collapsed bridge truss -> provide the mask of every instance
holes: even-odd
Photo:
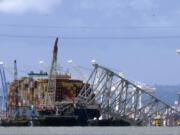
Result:
[[[78,96],[76,101],[76,105],[80,107],[87,107],[85,108],[95,107],[99,108],[101,113],[102,119],[112,119],[116,120],[121,119],[125,120],[129,122],[133,125],[137,125],[141,123],[141,125],[148,125],[152,119],[161,118],[166,126],[170,125],[170,117],[176,114],[180,115],[180,113],[170,106],[156,97],[149,91],[138,86],[116,73],[105,67],[101,66],[97,64],[94,64],[94,69],[91,74],[87,82],[87,83],[81,91]]]

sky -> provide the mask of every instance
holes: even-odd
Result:
[[[38,63],[43,59],[45,67],[50,65],[52,56],[52,48],[54,43],[55,37],[59,37],[59,47],[58,62],[64,69],[69,68],[68,60],[73,60],[75,65],[79,65],[88,69],[92,69],[91,60],[95,59],[99,64],[107,67],[117,72],[123,72],[128,79],[152,85],[154,84],[173,85],[180,84],[180,55],[176,55],[176,49],[180,48],[180,0],[93,0],[10,0],[0,0],[0,61],[3,61],[8,76],[12,76],[13,68],[13,60],[17,58],[19,74],[20,75],[31,70],[38,71],[43,67]],[[89,72],[82,69],[85,74]]]

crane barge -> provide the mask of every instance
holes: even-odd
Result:
[[[33,123],[34,125],[49,126],[64,126],[83,125],[87,125],[87,120],[90,118],[99,117],[99,110],[95,109],[80,109],[74,106],[75,99],[79,93],[82,88],[86,85],[88,86],[90,84],[84,84],[82,80],[72,79],[70,75],[66,74],[62,74],[57,72],[57,68],[58,42],[58,38],[56,38],[53,50],[53,54],[51,66],[49,73],[41,71],[40,73],[29,72],[28,77],[24,77],[18,80],[17,77],[17,64],[15,60],[14,65],[14,81],[10,84],[8,96],[8,117],[2,121],[2,125],[10,125],[8,126],[15,125],[29,125]]]

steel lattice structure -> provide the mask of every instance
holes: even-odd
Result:
[[[79,94],[76,101],[76,105],[79,107],[84,107],[88,108],[93,107],[99,108],[103,119],[121,119],[125,120],[129,122],[133,125],[137,125],[141,123],[141,124],[146,125],[153,119],[159,117],[165,121],[165,125],[169,125],[170,120],[169,118],[174,114],[180,114],[179,112],[178,112],[169,105],[159,99],[152,94],[138,86],[116,73],[107,68],[104,67],[94,63],[94,69],[89,78],[86,84]]]
[[[2,88],[2,98],[1,102],[2,102],[1,110],[0,111],[5,112],[7,108],[6,109],[7,103],[7,92],[8,90],[6,78],[5,74],[4,67],[3,65],[0,65],[0,74],[1,82],[2,86],[1,84]]]
[[[56,84],[57,68],[57,62],[58,46],[58,38],[56,38],[54,46],[53,53],[52,62],[49,74],[48,83],[48,93],[46,101],[46,105],[51,105],[52,107],[55,102],[56,88]]]

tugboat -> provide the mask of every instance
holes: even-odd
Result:
[[[13,109],[15,110],[10,113],[12,114],[8,114],[10,115],[6,117],[2,119],[1,120],[1,125],[4,126],[28,126],[39,125],[38,120],[38,114],[34,109],[33,107],[25,107],[21,108],[17,107],[19,108]]]
[[[10,118],[2,119],[1,121],[1,125],[4,126],[29,126],[30,122],[29,124],[29,120],[25,117],[18,117],[16,118]]]

